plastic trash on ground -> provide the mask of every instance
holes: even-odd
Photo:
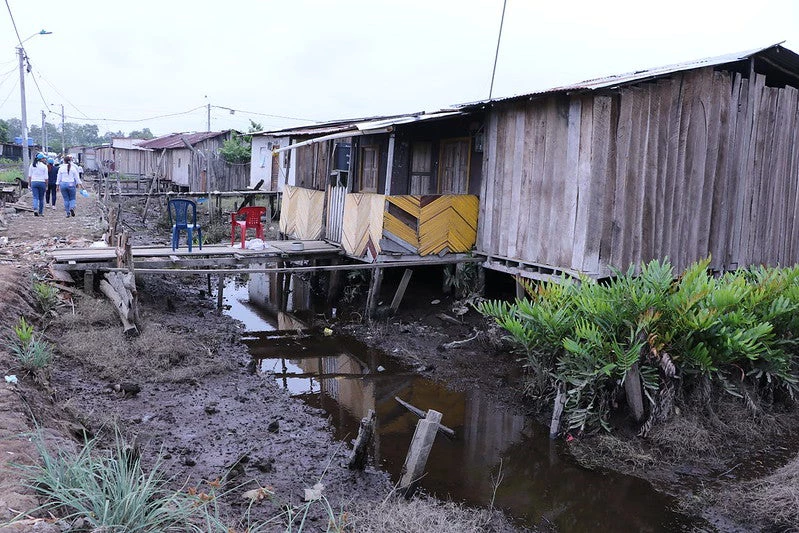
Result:
[[[86,190],[85,189],[81,189],[80,192],[81,196],[88,198],[90,195],[90,193]]]
[[[246,249],[253,250],[262,250],[266,248],[266,245],[264,241],[258,238],[246,241]]]

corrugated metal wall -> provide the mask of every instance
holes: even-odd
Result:
[[[621,90],[616,95],[560,96],[523,104],[505,106],[491,112],[487,123],[478,249],[486,254],[560,268],[569,268],[600,276],[608,275],[611,267],[625,269],[632,263],[668,257],[677,270],[712,253],[712,267],[721,270],[752,264],[792,264],[799,260],[799,198],[798,91],[792,87],[768,88],[762,75],[747,79],[738,74],[705,68]]]

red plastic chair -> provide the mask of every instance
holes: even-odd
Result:
[[[247,229],[252,228],[256,229],[256,237],[263,240],[263,226],[261,222],[261,218],[266,212],[266,207],[243,207],[237,212],[231,214],[231,247],[234,243],[236,229],[238,226],[241,230],[241,248],[245,248],[246,234]],[[243,215],[243,221],[237,218]]]

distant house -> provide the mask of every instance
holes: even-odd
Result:
[[[23,156],[23,148],[21,144],[17,144],[4,142],[0,142],[0,158],[8,159],[13,160],[22,160]]]
[[[603,278],[632,264],[668,257],[677,270],[712,253],[711,268],[722,271],[755,264],[793,265],[799,258],[799,55],[778,45],[752,51],[609,77],[525,95],[491,100],[461,107],[464,112],[485,112],[486,120],[477,253],[486,256],[486,267],[534,278],[567,271]]]
[[[141,147],[137,144],[145,141],[143,139],[125,138],[113,138],[109,144],[94,147],[94,160],[98,170],[118,172],[127,175],[144,177],[153,176],[155,172],[156,160],[156,154],[154,150]]]
[[[229,164],[220,157],[219,152],[226,140],[230,140],[237,133],[234,129],[220,132],[175,133],[138,143],[138,148],[153,150],[155,159],[155,169],[164,179],[171,180],[174,187],[181,190],[201,192],[206,191],[226,191],[247,189],[250,179],[250,164]]]

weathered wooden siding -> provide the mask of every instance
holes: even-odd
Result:
[[[478,250],[491,256],[605,276],[614,268],[626,269],[629,265],[667,256],[678,270],[712,253],[712,267],[721,270],[752,264],[794,264],[799,258],[797,217],[799,198],[798,91],[792,87],[768,88],[762,75],[743,78],[740,74],[704,68],[619,90],[616,94],[556,96],[537,101],[499,107],[490,114],[487,122]]]

